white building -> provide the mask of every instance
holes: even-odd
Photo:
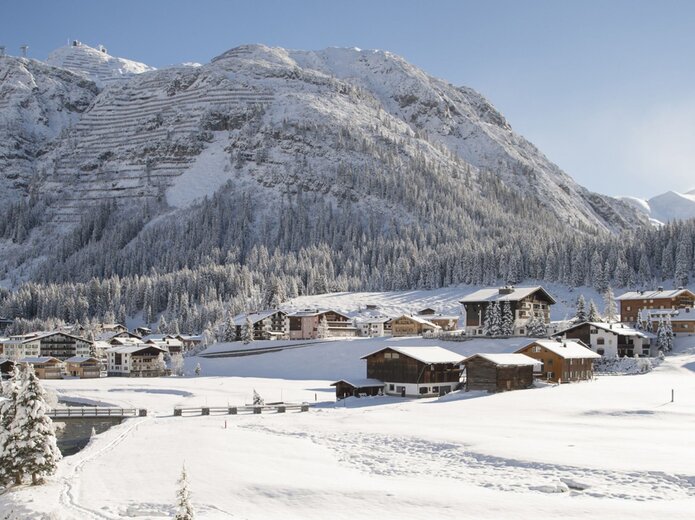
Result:
[[[16,361],[23,358],[32,357],[39,357],[41,344],[39,339],[35,336],[27,338],[22,336],[16,336],[3,341],[1,345],[3,356],[11,360]]]
[[[655,342],[651,340],[654,336],[620,323],[585,322],[573,326],[554,335],[566,339],[578,339],[588,346],[595,352],[605,357],[629,357],[652,356],[657,355]]]
[[[357,332],[360,337],[381,337],[385,335],[385,323],[389,321],[392,318],[381,316],[382,317],[366,316],[359,316],[354,319],[354,325],[357,330]]]
[[[132,346],[116,346],[107,350],[107,371],[109,376],[144,377],[156,377],[166,375],[166,371],[163,356],[166,350],[155,345],[147,344],[141,344]]]

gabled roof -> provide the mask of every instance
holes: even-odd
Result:
[[[157,349],[163,353],[167,350],[156,345],[150,344],[139,344],[141,345],[127,346],[115,346],[107,350],[108,353],[127,354],[131,354],[136,353],[143,350],[150,349]]]
[[[488,288],[479,290],[463,297],[460,301],[461,304],[468,303],[490,302],[499,301],[519,301],[539,291],[552,303],[556,303],[555,299],[541,286],[533,287],[512,287],[508,289],[509,292],[500,293],[500,288]]]
[[[425,325],[432,327],[436,329],[441,327],[438,325],[430,321],[418,316],[406,315],[403,315],[393,318],[393,320],[404,318],[410,319],[419,323]]]
[[[65,360],[66,363],[82,363],[88,361],[94,361],[98,362],[99,361],[97,358],[86,356],[74,356]]]
[[[59,362],[61,361],[55,357],[47,356],[40,356],[38,357],[27,357],[23,358],[18,361],[19,363],[42,364],[54,361]]]
[[[44,333],[34,338],[35,339],[41,340],[52,336],[58,334],[80,341],[84,342],[91,343],[90,341],[82,337],[77,336],[61,331],[51,331],[53,332]]]
[[[362,357],[361,359],[365,359],[384,350],[392,350],[398,353],[426,364],[435,364],[450,363],[457,364],[462,362],[464,356],[443,348],[436,346],[408,347],[398,346],[389,346],[378,350]]]
[[[283,311],[277,310],[266,310],[257,312],[249,313],[243,313],[236,315],[233,319],[236,326],[243,326],[248,316],[252,324],[254,324],[267,318],[277,313],[288,314]]]
[[[464,364],[474,358],[479,357],[491,362],[496,365],[501,366],[529,366],[542,364],[541,362],[530,357],[524,354],[517,353],[505,354],[498,354],[478,353],[466,358]]]
[[[385,323],[393,318],[385,316],[359,316],[355,318],[355,322],[359,324],[362,323]]]
[[[571,339],[560,342],[553,340],[537,340],[527,345],[516,351],[518,353],[522,353],[529,347],[535,345],[539,345],[565,359],[570,359],[601,358],[601,356],[591,350],[580,341]]]
[[[553,336],[559,336],[583,326],[588,326],[607,331],[620,336],[629,336],[647,338],[646,334],[638,330],[621,323],[586,322],[581,322],[566,329],[553,334]]]
[[[624,293],[615,299],[620,300],[633,300],[656,299],[666,299],[675,298],[683,294],[687,294],[695,299],[695,293],[685,288],[679,288],[677,289],[665,290],[661,289],[642,291],[633,291]]]
[[[344,318],[349,319],[347,315],[332,309],[305,309],[290,313],[288,316],[295,317],[307,317],[316,316],[330,312],[338,315]]]
[[[6,363],[10,363],[14,364],[16,363],[12,360],[8,358],[4,357],[0,357],[0,365],[2,365]]]
[[[329,386],[335,386],[340,383],[345,383],[355,388],[367,388],[380,387],[384,386],[384,382],[377,379],[367,378],[361,379],[340,380],[333,383]]]

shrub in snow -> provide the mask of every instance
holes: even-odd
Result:
[[[260,396],[254,388],[253,393],[253,405],[259,406],[263,406],[264,404],[264,399]]]
[[[201,367],[200,363],[197,363],[194,370],[196,376],[199,376],[201,373]]]
[[[186,473],[185,464],[182,469],[181,476],[178,481],[179,487],[177,491],[177,511],[175,516],[175,520],[193,520],[195,517],[194,511],[190,501],[190,492],[188,488],[187,471]]]
[[[171,357],[171,374],[178,376],[184,376],[184,365],[183,356],[180,354],[176,354]]]
[[[603,358],[595,362],[594,367],[595,374],[612,375],[630,375],[641,374],[649,372],[661,363],[661,359],[657,358],[636,358],[625,357],[621,358]]]
[[[317,330],[317,334],[318,338],[323,339],[328,337],[329,333],[329,328],[328,323],[325,316],[322,316],[319,322]]]

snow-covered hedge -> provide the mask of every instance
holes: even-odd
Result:
[[[630,375],[648,373],[661,363],[661,358],[636,358],[624,357],[622,358],[615,358],[611,359],[607,358],[602,359],[596,362],[594,366],[594,373],[601,375]]]

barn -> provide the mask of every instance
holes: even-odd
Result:
[[[534,367],[541,366],[541,362],[523,354],[488,354],[479,353],[466,358],[463,362],[465,369],[465,390],[482,390],[490,393],[528,388],[532,386],[534,379]]]
[[[535,374],[545,380],[564,383],[574,381],[589,380],[593,379],[593,365],[595,358],[600,360],[601,356],[590,349],[579,340],[566,340],[561,342],[554,340],[537,340],[516,351],[542,362],[541,370]]]
[[[340,400],[349,397],[374,396],[379,395],[380,392],[383,392],[384,384],[382,381],[375,379],[352,379],[348,380],[341,380],[330,384],[336,388],[336,399]]]
[[[367,362],[367,378],[383,381],[385,393],[391,395],[399,395],[403,397],[429,397],[446,394],[456,389],[459,384],[461,370],[460,365],[464,356],[437,346],[409,347],[392,346],[384,348],[363,357]]]

